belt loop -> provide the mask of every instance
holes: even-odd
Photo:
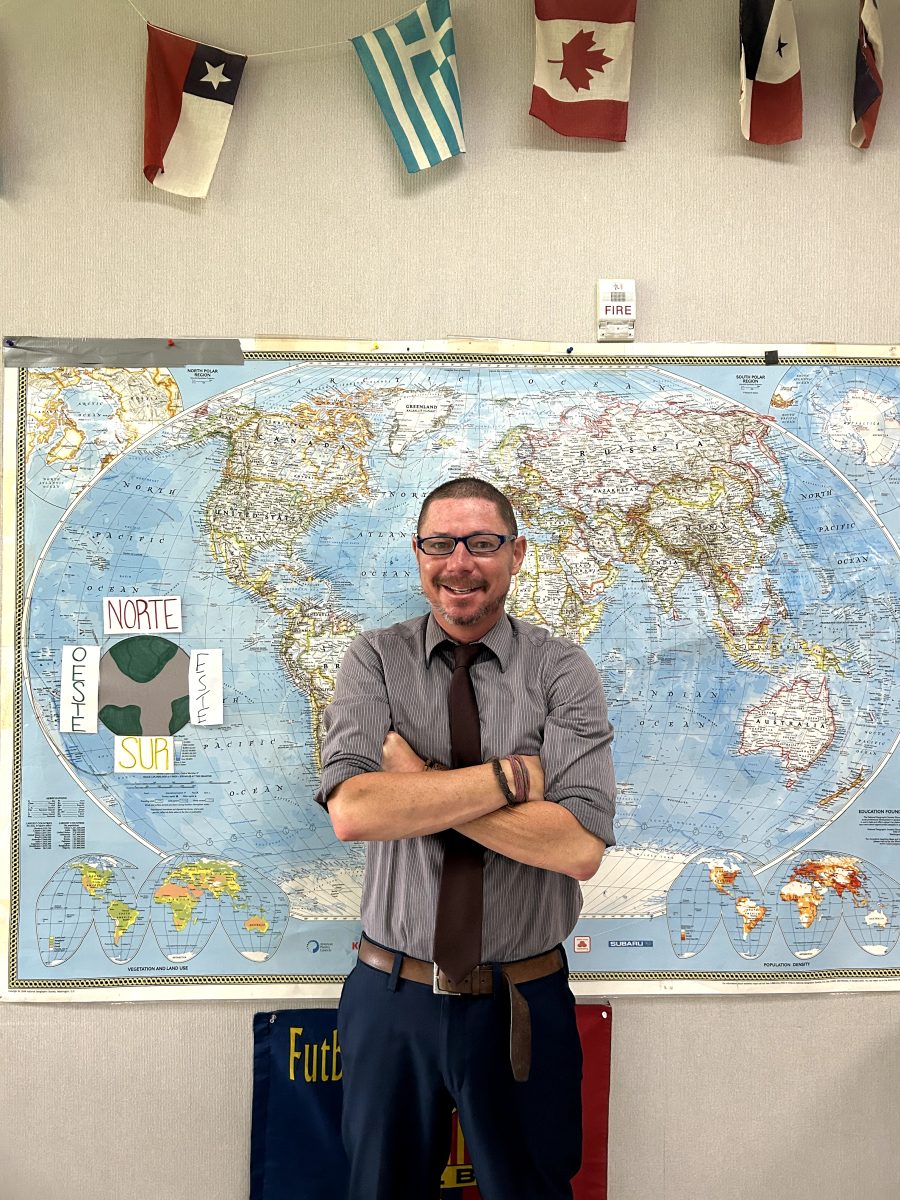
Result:
[[[568,983],[569,975],[569,965],[564,945],[561,942],[558,947],[562,963],[562,967],[564,974],[565,981]]]
[[[395,953],[392,968],[387,983],[388,990],[395,992],[398,987],[400,972],[403,963],[404,955],[399,951]]]

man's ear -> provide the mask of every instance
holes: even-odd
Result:
[[[527,549],[527,539],[523,536],[518,536],[513,544],[513,561],[512,574],[514,575],[518,573],[522,565]]]

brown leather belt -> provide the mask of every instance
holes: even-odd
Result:
[[[559,950],[555,949],[540,955],[500,965],[500,970],[507,985],[510,1004],[510,1060],[514,1078],[521,1082],[527,1080],[530,1070],[531,1048],[531,1019],[527,1002],[517,988],[517,984],[545,977],[563,968],[563,961]],[[399,973],[399,978],[430,986],[438,995],[483,996],[492,994],[494,975],[492,965],[480,965],[459,981],[452,981],[431,962],[403,955]],[[360,944],[359,959],[365,964],[388,974],[393,971],[396,956],[394,952],[381,948],[363,937]]]

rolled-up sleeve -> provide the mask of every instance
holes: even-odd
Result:
[[[585,651],[579,647],[558,641],[560,660],[549,665],[548,706],[541,756],[545,777],[545,797],[569,810],[584,828],[598,837],[608,846],[614,845],[615,784],[611,748],[613,736],[602,683],[597,669]]]
[[[363,633],[350,646],[345,654],[337,675],[334,697],[324,712],[321,750],[322,772],[319,790],[315,797],[316,802],[325,806],[332,791],[343,781],[357,775],[381,769],[383,743],[391,724],[390,708],[381,657]]]

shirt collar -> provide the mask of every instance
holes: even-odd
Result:
[[[509,616],[505,612],[498,622],[480,639],[480,643],[492,652],[497,659],[502,671],[505,671],[509,663],[515,631]],[[453,644],[453,641],[435,620],[433,613],[428,614],[425,631],[425,663],[430,667],[432,658],[436,649],[445,644]]]

